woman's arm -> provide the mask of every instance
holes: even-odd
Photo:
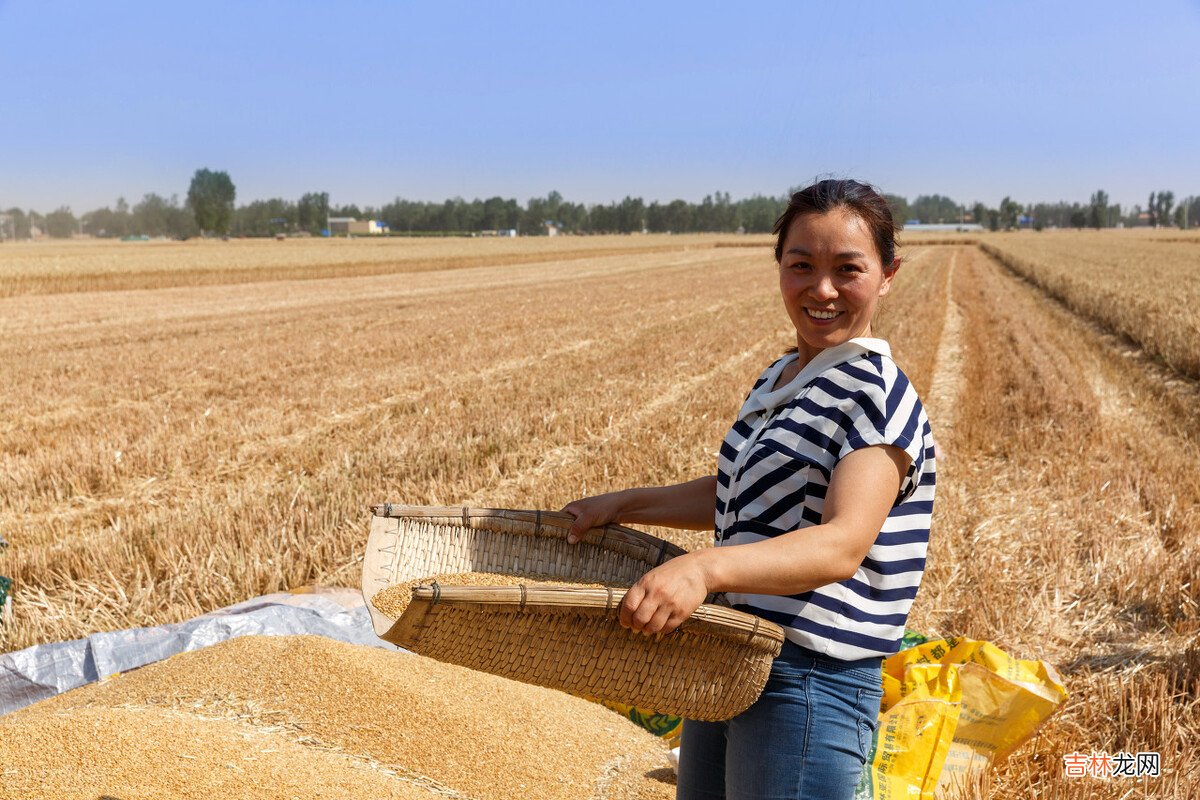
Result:
[[[879,445],[855,450],[845,456],[834,469],[827,493],[822,523],[757,542],[699,550],[671,560],[647,573],[628,591],[620,609],[621,624],[644,633],[668,633],[690,616],[711,591],[782,595],[797,594],[852,577],[875,540],[894,503],[909,463],[909,456],[898,447]]]
[[[561,510],[577,517],[568,532],[568,541],[573,544],[590,528],[610,523],[629,522],[697,530],[711,529],[714,523],[717,480],[715,476],[707,476],[684,483],[669,486],[636,488],[580,499],[568,504]]]

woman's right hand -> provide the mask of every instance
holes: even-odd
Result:
[[[623,507],[624,493],[619,491],[575,500],[563,507],[560,511],[573,515],[575,519],[568,530],[567,540],[569,544],[577,544],[587,530],[619,521],[619,516]]]

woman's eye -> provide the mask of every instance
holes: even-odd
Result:
[[[791,268],[796,269],[807,269],[811,268],[811,264],[807,262],[798,262],[791,265]]]
[[[862,271],[858,265],[854,264],[845,264],[840,268],[844,272],[858,272]]]

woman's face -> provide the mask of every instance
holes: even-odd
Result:
[[[784,304],[797,332],[797,346],[802,357],[810,358],[823,349],[841,344],[852,338],[871,335],[871,323],[879,298],[887,293],[899,263],[889,264],[885,270],[868,227],[859,216],[845,208],[834,208],[828,212],[804,214],[793,220],[786,234],[779,269],[780,288]]]

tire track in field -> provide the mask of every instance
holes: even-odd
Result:
[[[343,305],[397,301],[434,302],[441,297],[458,298],[463,292],[496,291],[608,278],[693,267],[699,264],[711,268],[748,262],[747,255],[714,250],[656,253],[637,259],[609,256],[577,260],[565,265],[548,262],[473,267],[454,270],[240,284],[233,294],[226,285],[52,295],[25,295],[0,299],[0,352],[21,353],[26,347],[8,347],[21,338],[86,335],[82,342],[57,342],[57,349],[82,348],[166,338],[177,335],[176,330],[163,332],[146,326],[201,326],[214,322],[252,331],[277,315],[336,313]]]
[[[1147,349],[1107,326],[1104,322],[1074,311],[1067,303],[1012,270],[1001,259],[991,259],[1044,310],[1047,317],[1075,327],[1088,342],[1081,350],[1088,362],[1084,380],[1096,400],[1101,430],[1111,441],[1118,442],[1125,461],[1147,468],[1135,479],[1137,503],[1167,551],[1153,556],[1170,558],[1193,541],[1195,527],[1200,518],[1200,479],[1194,465],[1200,461],[1200,382],[1176,371]],[[1184,582],[1184,590],[1197,583],[1193,580]],[[1168,465],[1175,463],[1181,467],[1172,471]]]
[[[327,419],[323,424],[315,425],[293,433],[261,441],[251,452],[248,463],[239,464],[235,470],[249,468],[259,458],[278,450],[302,445],[307,442],[343,429],[351,429],[389,409],[410,404],[418,404],[436,395],[460,393],[462,384],[486,382],[541,364],[548,360],[572,354],[586,349],[603,347],[605,352],[609,352],[648,334],[656,326],[652,324],[622,328],[615,334],[598,339],[584,339],[532,355],[521,356],[503,361],[479,371],[472,372],[450,383],[431,383],[421,388],[406,390],[356,408],[351,412]],[[677,324],[700,317],[713,315],[742,301],[738,298],[714,303],[674,317],[670,323]]]
[[[677,382],[667,391],[659,394],[610,426],[602,433],[592,435],[584,442],[557,447],[548,451],[536,465],[505,478],[497,484],[479,490],[462,501],[467,505],[504,502],[527,495],[530,485],[543,477],[578,461],[586,454],[620,438],[628,430],[636,430],[639,425],[656,414],[662,409],[675,403],[699,387],[712,382],[718,376],[740,366],[753,357],[757,357],[770,346],[778,347],[779,337],[773,333],[756,341],[743,351],[726,358],[702,374]]]
[[[964,314],[960,306],[954,298],[954,275],[960,250],[955,250],[951,256],[945,279],[945,301],[944,321],[934,363],[934,372],[931,384],[929,416],[938,420],[943,442],[950,441],[953,437],[958,403],[963,387],[963,348],[961,339]]]

